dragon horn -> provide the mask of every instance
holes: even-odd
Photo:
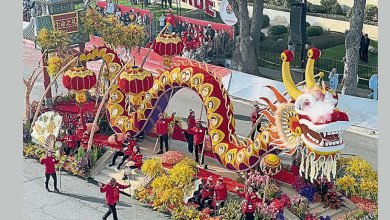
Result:
[[[292,99],[295,100],[300,96],[303,92],[298,89],[297,88],[295,85],[291,76],[290,69],[290,62],[293,60],[294,56],[293,52],[289,50],[284,50],[281,55],[281,59],[283,60],[282,69],[282,75],[283,83],[287,91]]]
[[[307,54],[309,58],[306,65],[305,76],[305,78],[306,84],[308,88],[313,88],[316,84],[314,74],[314,64],[315,60],[319,58],[321,56],[321,52],[319,49],[315,48],[312,48],[308,50],[308,54]]]

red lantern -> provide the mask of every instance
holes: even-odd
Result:
[[[76,66],[69,69],[64,75],[62,79],[64,87],[75,92],[76,94],[76,100],[79,104],[86,101],[86,96],[85,91],[86,91],[94,87],[96,83],[96,76],[94,72],[84,67],[78,59],[77,65]]]
[[[135,66],[128,68],[124,71],[121,74],[118,81],[118,85],[121,90],[126,93],[132,95],[133,102],[135,105],[139,105],[142,100],[142,97],[145,92],[152,88],[154,81],[154,79],[151,73],[147,71],[136,66]]]
[[[183,50],[184,46],[184,45],[181,39],[178,35],[169,33],[165,33],[160,35],[154,40],[153,45],[153,51],[160,55],[164,57],[164,66],[169,67],[171,63],[172,59],[172,57],[181,54]]]

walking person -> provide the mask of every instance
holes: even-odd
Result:
[[[190,129],[191,133],[193,133],[194,137],[194,141],[193,141],[195,148],[195,160],[197,164],[199,162],[199,158],[198,151],[202,151],[204,139],[205,135],[207,131],[207,128],[203,127],[201,121],[199,120],[196,121],[196,126]],[[205,163],[204,162],[204,156],[202,156],[202,160],[201,164]]]
[[[176,112],[173,112],[170,118],[165,118],[163,114],[161,112],[159,115],[159,119],[156,124],[156,132],[159,137],[160,145],[160,151],[156,154],[163,154],[163,144],[165,145],[166,151],[167,153],[168,149],[168,126],[171,121],[173,121],[175,113]]]
[[[48,186],[50,176],[53,178],[54,182],[54,190],[55,192],[59,192],[59,190],[57,188],[57,177],[55,169],[55,164],[58,164],[59,161],[53,157],[52,152],[51,150],[48,150],[46,156],[42,159],[40,161],[41,164],[45,165],[45,178],[46,176],[45,185],[46,189],[48,192],[52,192],[51,191]]]
[[[108,205],[109,209],[106,213],[102,218],[103,220],[107,219],[109,215],[113,214],[113,219],[116,220],[118,219],[116,209],[116,205],[119,199],[119,189],[125,189],[130,187],[130,185],[124,185],[117,183],[115,178],[111,178],[109,184],[105,184],[105,185],[100,182],[98,184],[100,188],[100,192],[102,193],[106,193],[106,204]]]
[[[193,110],[190,110],[190,113],[187,119],[187,128],[186,137],[188,145],[188,150],[192,155],[193,151],[193,147],[194,135],[191,129],[196,126],[195,113]]]
[[[259,104],[256,100],[253,105],[254,107],[254,108],[251,115],[252,128],[254,127],[257,121],[260,116],[260,109]],[[254,139],[256,131],[257,129],[257,132],[260,132],[261,124],[261,123],[260,121],[256,128],[251,135],[251,140],[254,141]]]
[[[339,73],[337,73],[337,69],[335,68],[334,67],[330,73],[329,72],[329,77],[328,77],[330,82],[330,86],[332,90],[336,91],[338,86],[339,80]]]

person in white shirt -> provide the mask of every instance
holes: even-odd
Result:
[[[112,0],[108,0],[108,4],[106,6],[106,12],[109,14],[114,14],[115,12],[115,4],[110,1]]]
[[[159,19],[160,26],[160,30],[162,30],[165,26],[165,17],[166,19],[164,12]]]
[[[339,80],[339,73],[337,73],[337,69],[335,68],[333,68],[331,72],[329,74],[330,86],[332,89],[332,90],[336,91],[338,86]]]
[[[378,74],[375,74],[371,76],[369,82],[369,88],[370,88],[372,92],[369,96],[371,98],[375,100],[378,100]]]

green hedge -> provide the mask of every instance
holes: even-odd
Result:
[[[267,30],[268,35],[273,36],[275,36],[283,34],[288,33],[288,30],[286,26],[280,25],[274,25],[276,26],[271,26],[268,30],[268,32]]]
[[[324,32],[322,27],[318,26],[310,26],[309,28],[308,26],[306,33],[307,31],[307,35],[308,37],[315,36],[321,36],[323,33]]]
[[[369,4],[367,5],[366,6],[366,15],[365,20],[370,21],[377,22],[378,20],[378,7],[374,5]]]

